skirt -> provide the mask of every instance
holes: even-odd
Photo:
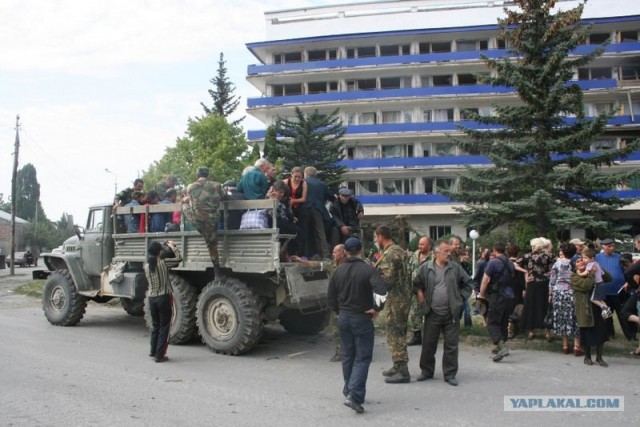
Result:
[[[521,328],[526,331],[545,328],[544,324],[544,320],[548,307],[548,296],[549,288],[548,281],[541,282],[539,281],[535,281],[528,284],[526,290],[526,295],[524,299],[524,310]]]
[[[603,344],[608,341],[608,334],[606,328],[605,322],[602,317],[600,308],[594,304],[591,304],[594,318],[594,327],[580,328],[581,346],[584,348],[594,347]]]
[[[573,292],[570,288],[565,290],[558,290],[554,291],[552,303],[553,315],[553,330],[554,334],[559,336],[574,337],[580,336],[580,330],[577,323],[573,298]]]

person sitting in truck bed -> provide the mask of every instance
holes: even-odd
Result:
[[[158,194],[155,190],[151,190],[146,194],[146,198],[144,204],[145,205],[153,205],[158,204],[159,200]],[[146,213],[140,214],[140,222],[138,232],[143,233],[147,232],[147,224],[150,223],[150,218],[148,218]]]
[[[297,220],[291,211],[288,201],[289,197],[289,190],[287,185],[283,181],[277,180],[273,185],[267,194],[267,198],[278,200],[278,204],[276,216],[276,224],[279,234],[297,235],[299,228],[297,224]],[[286,239],[280,239],[281,251],[280,256],[282,261],[288,262],[289,258],[286,243]],[[268,211],[269,226],[272,227],[272,223],[273,219],[271,210]]]
[[[173,212],[160,212],[149,215],[151,216],[150,230],[152,232],[161,232],[166,231],[167,224],[172,224],[173,216]],[[163,200],[158,204],[172,204],[176,202],[177,192],[174,188],[169,188],[165,193]]]
[[[141,214],[127,214],[126,219],[127,233],[138,233],[140,221]],[[140,206],[144,203],[145,194],[140,191],[135,191],[132,195],[132,200],[124,206],[127,207]]]

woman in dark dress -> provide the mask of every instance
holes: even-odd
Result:
[[[524,294],[524,309],[522,323],[522,329],[528,331],[528,339],[534,338],[534,330],[545,328],[544,319],[548,309],[549,283],[549,274],[555,260],[550,254],[551,246],[551,242],[542,236],[531,240],[531,244],[532,252],[525,255],[520,261],[519,265],[527,271],[526,280],[526,286]],[[551,331],[547,328],[546,335],[547,340],[551,341]]]
[[[594,365],[591,356],[592,347],[596,347],[596,358],[595,363],[602,367],[606,367],[609,365],[602,359],[604,343],[609,340],[604,320],[602,318],[599,307],[593,304],[590,300],[590,294],[592,289],[595,284],[595,279],[593,275],[584,276],[574,273],[571,278],[571,284],[573,291],[576,317],[578,325],[580,329],[581,345],[585,353],[584,363],[587,365]],[[586,268],[586,262],[580,257],[575,262],[576,272],[583,272]]]

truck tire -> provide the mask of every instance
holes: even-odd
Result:
[[[197,299],[197,294],[195,290],[188,281],[174,274],[169,275],[172,287],[173,312],[171,324],[169,332],[169,342],[174,345],[184,344],[192,341],[197,336],[197,328],[195,315]],[[152,325],[147,298],[145,298],[144,313],[147,326],[151,331]]]
[[[329,312],[325,310],[308,314],[304,314],[298,310],[289,309],[282,312],[279,317],[281,325],[289,332],[297,334],[309,335],[313,335],[317,334],[327,326],[328,322],[328,316]]]
[[[239,279],[222,276],[209,283],[202,291],[198,301],[196,315],[199,332],[205,345],[215,352],[230,355],[239,355],[249,351],[259,342],[263,329],[260,299]]]
[[[133,316],[143,316],[145,312],[144,306],[145,304],[144,299],[142,300],[125,298],[121,297],[120,301],[125,312]]]
[[[50,274],[43,288],[43,309],[46,317],[52,325],[65,326],[72,326],[78,324],[85,313],[87,302],[86,298],[78,293],[68,270],[57,270]]]

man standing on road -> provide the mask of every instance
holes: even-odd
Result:
[[[605,301],[608,307],[617,314],[619,323],[623,333],[628,340],[631,340],[635,334],[631,329],[627,321],[619,316],[623,303],[620,290],[624,285],[626,281],[623,268],[620,262],[621,254],[615,251],[615,241],[609,237],[600,241],[603,251],[595,256],[595,261],[612,276],[612,280],[604,284],[606,288],[606,297]],[[614,338],[615,331],[612,317],[605,321],[607,332],[609,337]]]
[[[291,256],[291,261],[299,263],[306,266],[317,268],[326,269],[330,280],[336,268],[343,263],[348,256],[344,244],[339,244],[334,247],[332,254],[332,260],[330,263],[326,261],[316,261],[303,259],[298,256]],[[331,338],[335,346],[335,353],[330,359],[331,362],[337,362],[342,361],[341,343],[339,330],[337,323],[337,316],[331,315],[329,318],[329,323],[328,327]]]
[[[406,251],[392,241],[391,229],[386,226],[379,226],[375,231],[376,242],[381,252],[381,256],[374,266],[378,268],[386,282],[389,293],[386,315],[386,328],[387,342],[393,361],[393,367],[388,370],[383,371],[386,383],[410,383],[410,376],[408,368],[407,335],[407,325],[411,301],[412,291],[408,269]]]
[[[444,335],[442,366],[445,381],[452,386],[458,386],[456,376],[458,369],[458,351],[460,324],[460,314],[463,308],[463,302],[472,294],[472,280],[460,265],[450,260],[451,254],[451,245],[445,240],[436,242],[434,250],[435,258],[421,267],[413,282],[419,304],[423,305],[425,314],[423,341],[420,362],[421,373],[417,380],[422,381],[433,378],[435,369],[435,356],[441,331]]]
[[[196,228],[205,239],[214,268],[215,277],[218,278],[220,274],[217,241],[217,226],[220,219],[220,202],[224,197],[221,184],[217,182],[208,180],[209,172],[208,168],[204,167],[200,167],[197,171],[197,180],[187,188],[187,195],[182,199],[183,211],[188,221],[194,224]]]
[[[513,287],[515,268],[514,264],[505,254],[506,249],[505,244],[501,242],[497,242],[494,246],[493,251],[494,258],[490,260],[485,268],[480,290],[480,298],[486,299],[488,294],[489,300],[489,304],[487,316],[487,328],[489,335],[496,347],[493,351],[494,354],[493,361],[498,362],[509,355],[509,349],[506,344],[508,333],[508,328],[509,316],[513,311],[515,304],[515,293]]]
[[[372,359],[374,340],[374,329],[373,320],[381,309],[387,294],[386,284],[377,270],[369,265],[361,258],[362,244],[358,238],[349,238],[345,243],[345,249],[348,256],[342,265],[338,266],[330,280],[328,292],[328,305],[338,316],[338,325],[341,339],[343,360],[342,365],[344,382],[343,393],[346,398],[344,404],[358,413],[364,413],[362,405],[365,399],[368,371]]]
[[[413,281],[422,265],[427,262],[433,260],[432,247],[432,242],[431,238],[427,236],[424,236],[419,239],[418,245],[418,249],[413,253],[409,259],[409,270],[411,273],[411,280]],[[416,295],[413,295],[411,301],[410,321],[413,327],[413,336],[407,344],[408,346],[421,345],[422,343],[422,334],[424,315],[421,308],[418,304]]]

